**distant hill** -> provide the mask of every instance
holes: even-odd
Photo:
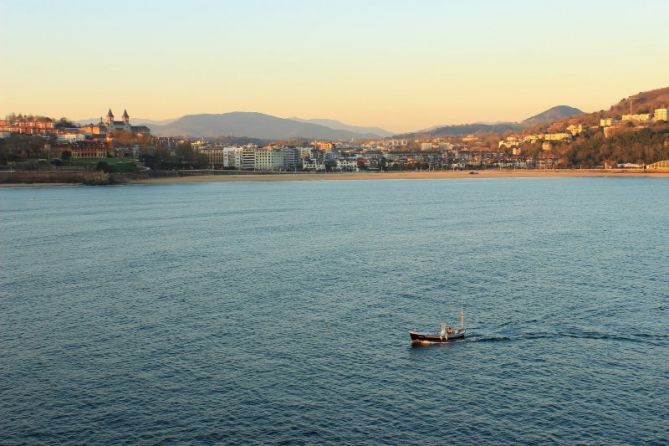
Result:
[[[246,137],[273,140],[300,138],[337,140],[338,139],[346,140],[360,138],[375,137],[375,135],[357,133],[352,131],[336,129],[314,123],[297,121],[254,112],[233,112],[221,114],[205,114],[187,115],[163,125],[150,125],[153,134],[159,136],[217,137],[224,136]]]
[[[394,133],[378,127],[365,127],[346,124],[339,121],[328,119],[303,119],[296,117],[291,117],[289,119],[301,122],[312,123],[325,126],[333,129],[350,131],[371,137],[377,136],[384,137],[392,136]]]
[[[417,132],[417,134],[424,134],[432,136],[463,136],[474,133],[485,133],[502,134],[509,131],[521,131],[529,127],[562,119],[583,114],[581,110],[573,107],[561,105],[554,107],[520,122],[475,123],[458,125],[439,126],[423,131]]]
[[[465,136],[469,134],[481,132],[484,133],[495,133],[500,134],[509,131],[518,131],[523,129],[523,126],[517,123],[505,122],[506,123],[487,124],[479,123],[456,125],[436,127],[428,131],[429,134],[435,136]]]
[[[540,124],[548,123],[583,114],[584,112],[576,108],[564,105],[560,105],[551,108],[543,112],[522,121],[523,125],[528,127]]]

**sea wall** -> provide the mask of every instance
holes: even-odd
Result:
[[[44,183],[60,183],[83,184],[98,185],[111,184],[110,174],[100,171],[74,170],[43,170],[15,171],[0,171],[0,184],[21,184]]]

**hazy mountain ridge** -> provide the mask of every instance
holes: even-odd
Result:
[[[304,119],[296,117],[291,117],[289,119],[301,122],[319,124],[337,130],[344,130],[372,136],[386,137],[391,136],[396,133],[377,127],[371,127],[357,126],[344,123],[340,121],[329,119]]]
[[[510,131],[522,131],[535,125],[544,124],[574,116],[583,115],[582,111],[576,108],[564,105],[559,105],[519,122],[472,123],[468,124],[452,125],[436,126],[424,131],[417,132],[412,134],[424,134],[432,136],[463,136],[477,132],[501,134]]]
[[[232,112],[221,114],[204,114],[186,115],[167,124],[150,126],[153,134],[157,136],[181,136],[198,137],[241,136],[273,140],[300,138],[326,139],[333,140],[340,139],[344,140],[374,137],[374,135],[367,135],[345,130],[335,129],[322,125],[282,118],[255,112]]]

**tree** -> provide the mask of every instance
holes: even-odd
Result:
[[[72,156],[72,152],[68,150],[64,150],[63,152],[62,150],[61,159],[65,162],[69,162]]]
[[[106,161],[99,161],[96,165],[95,169],[107,173],[111,173],[113,169],[112,168]]]
[[[58,121],[54,123],[54,127],[57,128],[72,128],[77,127],[75,123],[68,119],[64,117],[63,117],[58,120]]]

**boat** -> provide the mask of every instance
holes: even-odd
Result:
[[[442,343],[451,342],[457,340],[464,339],[465,335],[464,313],[464,309],[461,309],[460,316],[460,328],[458,329],[448,326],[442,322],[439,333],[434,334],[428,333],[422,333],[411,331],[409,333],[412,343],[423,343],[427,344],[436,343]]]

